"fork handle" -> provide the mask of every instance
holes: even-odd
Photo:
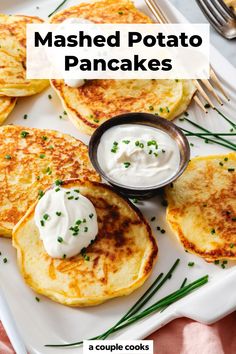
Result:
[[[27,351],[23,341],[20,335],[14,319],[6,299],[0,287],[0,317],[3,325],[9,338],[10,338],[12,345],[14,349],[17,354],[27,354]]]

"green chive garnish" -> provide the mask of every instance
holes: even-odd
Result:
[[[60,244],[61,243],[63,242],[63,238],[62,237],[58,237],[57,240]]]
[[[132,164],[129,162],[125,162],[123,163],[125,168],[127,168]]]
[[[20,136],[23,138],[25,138],[30,134],[26,131],[22,131],[20,134]]]
[[[63,184],[63,181],[59,179],[55,181],[55,185],[58,186]]]

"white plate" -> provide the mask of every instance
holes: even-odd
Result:
[[[190,281],[208,273],[211,281],[207,285],[166,309],[163,313],[153,315],[128,328],[122,332],[118,332],[113,338],[128,339],[136,339],[143,338],[154,330],[175,318],[185,316],[207,323],[215,321],[233,311],[236,306],[235,294],[236,288],[236,269],[231,262],[224,270],[213,264],[208,264],[200,258],[184,252],[182,247],[168,227],[165,221],[165,209],[161,204],[161,198],[157,197],[140,205],[140,208],[149,220],[153,216],[157,216],[157,221],[151,223],[157,238],[159,247],[159,258],[151,277],[142,288],[129,296],[112,300],[102,305],[91,308],[69,308],[55,303],[42,296],[40,303],[35,300],[36,294],[25,284],[20,275],[16,263],[16,251],[12,248],[10,240],[0,239],[0,250],[2,254],[0,261],[0,275],[1,283],[21,333],[30,353],[81,353],[81,349],[53,349],[43,347],[47,343],[60,343],[81,340],[99,334],[116,322],[141,295],[160,272],[166,272],[178,257],[182,260],[174,275],[155,297],[155,300],[177,289],[185,277]],[[10,123],[41,128],[55,129],[72,135],[87,143],[88,137],[79,133],[68,120],[59,118],[63,111],[59,100],[51,88],[38,95],[27,98],[19,99],[16,107],[6,123]],[[236,71],[213,47],[211,53],[211,61],[226,89],[230,93],[231,102],[222,109],[232,118],[236,110],[236,82],[231,79],[236,77]],[[0,12],[36,15],[47,18],[48,15],[61,1],[1,0],[0,7]],[[206,116],[193,104],[189,110],[190,118],[203,125],[216,130],[229,129],[216,112],[212,111]],[[210,144],[206,145],[199,140],[193,138],[192,156],[228,152],[223,148]],[[159,1],[171,19],[179,21],[184,20],[177,10],[164,1]],[[140,0],[135,2],[142,11],[148,12],[143,2]],[[156,228],[157,224],[166,230],[165,234],[157,233]],[[187,267],[189,261],[195,261],[195,266],[191,268]],[[8,263],[3,264],[2,257],[8,257]],[[28,114],[28,120],[23,119],[24,114]],[[48,94],[52,94],[52,99],[48,100]],[[68,1],[66,6],[70,5],[72,1]]]

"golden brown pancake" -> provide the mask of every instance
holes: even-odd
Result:
[[[129,202],[113,191],[109,186],[95,182],[82,182],[78,180],[64,182],[63,187],[79,189],[81,194],[87,197],[94,204],[98,217],[99,231],[95,240],[86,250],[86,258],[81,254],[69,259],[52,259],[45,251],[42,242],[39,237],[39,233],[34,221],[34,215],[35,205],[31,207],[15,228],[13,234],[13,244],[17,249],[18,263],[22,274],[27,284],[37,292],[46,296],[60,303],[71,306],[89,306],[96,305],[114,297],[128,295],[143,284],[152,271],[157,255],[157,246],[150,227],[145,220],[140,211]]]
[[[41,91],[49,85],[48,80],[26,80],[26,24],[37,23],[42,23],[43,21],[39,17],[23,16],[16,15],[12,16],[0,14],[0,88],[0,95],[4,95],[14,97],[32,95]]]
[[[100,178],[92,167],[88,157],[88,151],[87,146],[80,141],[68,135],[56,131],[39,129],[9,125],[0,127],[0,236],[10,237],[14,226],[26,212],[31,204],[36,201],[41,192],[57,179],[84,178],[88,178],[99,182]]]
[[[5,121],[13,109],[16,103],[16,98],[12,97],[2,96],[0,96],[0,125]]]
[[[82,87],[76,88],[70,87],[64,83],[64,80],[51,80],[51,84],[61,100],[64,108],[67,112],[69,117],[75,126],[81,131],[87,134],[92,134],[95,129],[105,121],[114,116],[128,112],[145,112],[154,113],[170,120],[185,111],[189,104],[196,89],[192,81],[174,80],[89,80]],[[123,0],[118,2],[113,0],[83,3],[64,10],[54,15],[51,20],[52,23],[59,23],[71,17],[73,18],[77,17],[86,19],[96,23],[152,23],[151,19],[136,8],[132,2],[128,0]]]
[[[236,259],[236,153],[212,156],[200,157],[192,159],[188,167],[181,177],[171,186],[165,189],[168,203],[167,215],[167,219],[170,225],[185,249],[202,257],[208,261],[212,261],[220,259]]]

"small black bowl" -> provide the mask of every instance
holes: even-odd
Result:
[[[97,128],[90,139],[89,146],[89,156],[92,163],[97,172],[116,189],[127,197],[132,198],[136,197],[141,198],[149,198],[157,194],[161,187],[162,188],[175,180],[183,173],[187,166],[190,158],[190,147],[187,139],[180,129],[173,123],[153,114],[145,113],[133,113],[127,113],[116,116],[110,119]],[[165,132],[175,140],[179,148],[180,154],[180,163],[179,168],[174,176],[173,176],[168,180],[153,187],[132,187],[120,184],[108,177],[99,165],[97,157],[97,151],[102,135],[109,129],[115,126],[123,125],[125,124],[135,124],[144,125],[156,128]]]

